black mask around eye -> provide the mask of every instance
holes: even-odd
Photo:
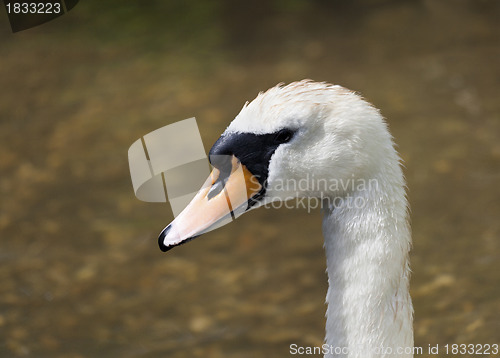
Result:
[[[209,159],[211,164],[221,171],[220,178],[223,186],[224,179],[228,177],[230,173],[230,159],[223,159],[233,155],[258,179],[263,188],[254,200],[258,200],[264,196],[269,172],[269,166],[270,160],[279,145],[290,142],[294,138],[295,131],[290,129],[285,128],[273,133],[263,134],[232,132],[224,134],[220,137],[212,147],[209,153]],[[251,205],[256,204],[253,202],[248,204]]]

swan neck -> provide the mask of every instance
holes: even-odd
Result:
[[[327,296],[327,307],[326,343],[331,351],[324,357],[412,357],[413,339],[412,319],[413,311],[409,290],[409,271],[408,258],[411,242],[410,232],[407,221],[407,206],[402,175],[399,166],[394,170],[393,181],[381,179],[377,181],[378,185],[349,193],[340,204],[325,211],[323,227],[329,284]]]

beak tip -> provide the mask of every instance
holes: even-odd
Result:
[[[168,225],[165,229],[164,228],[160,234],[159,233],[158,241],[159,247],[162,252],[164,252],[168,251],[174,247],[173,245],[165,245],[165,238],[170,230],[171,226],[172,225]]]

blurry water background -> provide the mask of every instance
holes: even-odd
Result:
[[[496,0],[418,1],[373,0],[355,1],[175,1],[82,1],[65,16],[30,30],[12,34],[2,8],[0,26],[0,357],[286,357],[291,343],[310,347],[323,344],[326,282],[320,211],[257,209],[225,227],[164,254],[157,249],[157,234],[173,218],[168,205],[139,202],[133,195],[127,160],[127,148],[144,134],[175,121],[196,116],[207,151],[246,101],[277,83],[309,78],[339,84],[362,93],[387,119],[405,163],[411,209],[414,244],[411,259],[413,272],[411,289],[415,311],[415,345],[422,346],[451,343],[500,343],[500,138],[500,2]]]

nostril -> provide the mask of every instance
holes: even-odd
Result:
[[[209,200],[221,193],[224,187],[226,182],[231,174],[232,170],[232,161],[233,155],[210,155],[210,161],[213,166],[219,170],[219,175],[217,179],[213,184],[208,193],[207,196]]]
[[[209,200],[216,196],[223,190],[224,186],[224,181],[220,179],[220,176],[212,186],[209,191],[207,195],[208,200]]]

